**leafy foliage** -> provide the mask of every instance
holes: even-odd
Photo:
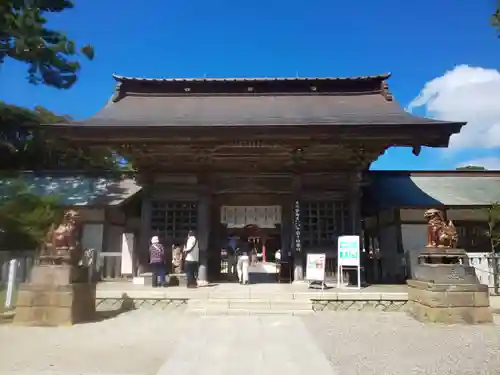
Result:
[[[497,6],[495,12],[492,14],[491,19],[492,26],[496,28],[498,33],[498,37],[500,38],[500,0],[497,0]]]
[[[50,196],[42,197],[31,193],[26,185],[19,180],[14,180],[13,182],[5,186],[1,193],[0,202],[0,230],[1,246],[10,250],[31,250],[39,247],[52,223],[60,221],[62,213],[57,196]]]
[[[65,11],[74,8],[74,2],[69,0],[0,0],[0,64],[8,57],[28,64],[28,78],[31,83],[41,83],[58,88],[65,89],[69,88],[77,81],[77,74],[81,67],[78,58],[81,54],[92,61],[94,57],[94,49],[89,45],[80,48],[62,32],[53,30],[47,27],[47,20],[44,16]]]
[[[0,170],[69,170],[99,169],[111,171],[118,171],[124,169],[120,166],[119,157],[110,149],[82,149],[73,147],[61,140],[46,136],[43,129],[43,124],[51,124],[61,122],[66,122],[72,119],[68,116],[60,116],[42,107],[36,107],[32,110],[0,102]]]

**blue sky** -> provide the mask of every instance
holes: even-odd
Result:
[[[500,42],[488,20],[495,4],[494,0],[479,1],[463,0],[422,0],[418,1],[390,0],[313,0],[305,2],[295,0],[213,1],[189,0],[179,1],[149,0],[139,7],[137,2],[118,0],[77,0],[76,8],[50,19],[52,28],[64,30],[80,44],[91,43],[96,49],[96,59],[91,62],[84,62],[78,83],[68,91],[29,85],[25,79],[26,67],[12,61],[0,66],[0,100],[19,105],[31,107],[41,105],[61,114],[69,114],[78,119],[91,116],[105,104],[114,89],[113,73],[130,76],[172,77],[317,76],[367,75],[391,72],[390,87],[396,99],[405,107],[418,95],[426,83],[451,71],[458,65],[464,65],[472,70],[450,77],[451,87],[457,87],[451,80],[467,76],[472,83],[476,74],[492,73],[493,81],[500,66]],[[472,144],[457,141],[458,146],[452,150],[426,150],[417,158],[407,149],[391,149],[374,164],[375,169],[448,169],[469,161],[488,160],[493,165],[500,156],[499,142],[492,142],[484,148],[480,140]],[[415,113],[424,114],[434,105],[434,116],[452,120],[475,119],[470,132],[479,129],[489,138],[500,126],[493,121],[500,118],[499,110],[492,110],[488,126],[474,115],[479,109],[471,104],[468,113],[451,110],[456,101],[450,90],[437,87],[435,94],[430,93]],[[442,100],[431,102],[437,94]]]

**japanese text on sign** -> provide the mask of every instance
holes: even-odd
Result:
[[[295,234],[295,251],[300,253],[301,249],[301,232],[300,211],[300,203],[297,199],[297,201],[295,201],[294,214]]]
[[[360,241],[359,236],[340,236],[338,240],[338,261],[339,265],[346,266],[360,266]]]

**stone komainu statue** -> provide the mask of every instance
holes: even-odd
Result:
[[[456,228],[451,220],[446,222],[444,218],[445,216],[443,211],[436,209],[430,209],[425,212],[424,217],[428,221],[427,234],[427,247],[456,248],[458,240],[458,236]]]
[[[184,271],[182,269],[183,261],[183,254],[182,249],[181,247],[177,245],[173,245],[172,248],[172,270],[174,274],[180,274]]]
[[[83,254],[79,239],[80,231],[80,224],[78,221],[78,212],[73,210],[69,210],[65,212],[61,223],[53,223],[48,231],[41,249],[40,256],[41,263],[50,264],[67,264],[76,266],[82,260]]]

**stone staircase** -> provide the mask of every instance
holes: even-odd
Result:
[[[202,315],[275,315],[304,315],[314,313],[312,306],[312,302],[308,299],[276,299],[271,297],[269,298],[225,298],[203,299],[192,299],[188,301],[187,313]]]

